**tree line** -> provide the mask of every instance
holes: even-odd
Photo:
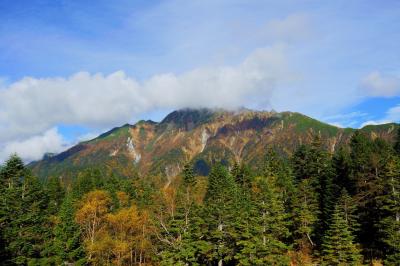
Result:
[[[0,169],[0,261],[5,265],[228,265],[370,265],[400,265],[400,130],[394,147],[378,137],[373,140],[360,132],[355,133],[348,144],[332,154],[325,149],[318,135],[311,144],[300,146],[290,158],[280,155],[272,148],[267,149],[263,163],[257,166],[235,163],[229,166],[219,163],[214,164],[208,177],[197,177],[191,164],[187,163],[178,177],[166,184],[162,177],[139,177],[134,171],[128,179],[94,169],[88,169],[78,174],[71,183],[65,183],[62,179],[53,177],[46,180],[40,180],[32,174],[17,155],[11,156]]]

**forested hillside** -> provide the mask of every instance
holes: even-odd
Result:
[[[59,176],[38,179],[15,154],[1,167],[0,222],[1,230],[0,261],[5,265],[108,265],[369,265],[400,265],[400,130],[394,144],[363,130],[354,132],[346,143],[332,151],[318,134],[314,134],[310,143],[298,145],[292,154],[285,154],[276,146],[266,147],[259,163],[253,166],[250,161],[238,161],[231,163],[225,160],[213,161],[208,176],[199,176],[194,170],[193,161],[188,160],[176,177],[165,182],[164,176],[150,173],[143,175],[135,169],[125,169],[125,176],[106,171],[101,165],[75,171],[72,179],[67,182]]]

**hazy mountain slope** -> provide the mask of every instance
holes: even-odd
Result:
[[[177,175],[186,161],[191,160],[200,174],[207,174],[210,164],[215,161],[221,161],[229,163],[236,161],[244,161],[255,165],[262,159],[267,146],[272,146],[282,153],[289,155],[302,143],[310,143],[316,134],[320,134],[324,144],[330,151],[334,151],[338,146],[348,142],[354,129],[343,129],[332,126],[298,113],[286,112],[281,113],[252,111],[246,109],[236,112],[220,110],[200,109],[186,109],[170,113],[160,124],[152,121],[141,121],[133,125],[126,125],[111,130],[90,141],[83,142],[62,153],[52,156],[46,156],[43,160],[29,164],[33,171],[41,177],[46,177],[51,175],[71,178],[78,171],[91,166],[103,168],[120,175],[129,175],[136,171],[142,175],[149,174],[160,174],[170,177]],[[392,141],[396,133],[397,124],[387,124],[376,126],[368,126],[362,129],[373,138],[379,136]]]

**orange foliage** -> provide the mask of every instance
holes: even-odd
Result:
[[[108,211],[111,203],[111,198],[107,192],[102,190],[96,190],[86,194],[83,198],[80,208],[77,210],[75,218],[76,222],[80,225],[83,231],[83,235],[85,240],[89,240],[93,244],[97,233],[101,230],[104,222],[104,217]]]
[[[82,229],[85,246],[88,256],[89,262],[94,265],[146,265],[146,258],[149,262],[150,252],[152,246],[151,237],[153,234],[150,218],[147,212],[139,212],[135,205],[129,206],[130,198],[125,192],[117,192],[117,197],[122,208],[113,213],[110,212],[111,197],[106,191],[96,190],[85,195],[82,200],[77,211],[75,219]]]

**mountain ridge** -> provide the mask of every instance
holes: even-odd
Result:
[[[174,110],[161,121],[142,120],[132,125],[126,124],[120,127],[116,127],[91,140],[81,142],[67,150],[55,155],[45,157],[39,161],[33,162],[29,165],[33,172],[43,178],[54,176],[72,178],[79,171],[89,167],[101,167],[119,175],[129,175],[135,172],[144,175],[151,174],[162,175],[170,178],[176,176],[181,170],[185,162],[191,161],[199,174],[206,175],[211,164],[218,160],[226,164],[231,164],[236,161],[241,161],[252,164],[258,164],[264,154],[267,147],[272,147],[281,153],[289,156],[299,145],[310,143],[317,134],[321,136],[321,140],[326,148],[332,152],[349,141],[350,137],[358,129],[348,128],[340,128],[320,121],[299,113],[293,112],[256,111],[248,109],[242,109],[238,111],[232,111],[221,109],[187,109]],[[361,131],[373,138],[381,137],[391,142],[394,138],[398,124],[391,123],[380,125],[362,127]]]

